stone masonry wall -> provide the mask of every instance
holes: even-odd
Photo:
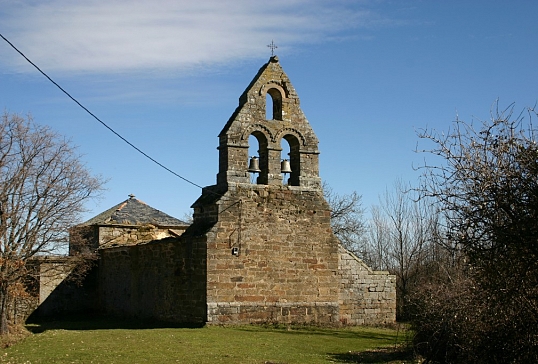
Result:
[[[199,239],[183,240],[171,238],[143,244],[104,249],[100,250],[99,281],[99,303],[101,310],[108,314],[146,318],[172,322],[192,322],[203,323],[206,319],[205,251],[204,243]]]
[[[104,246],[123,245],[136,244],[140,242],[163,239],[175,235],[181,235],[184,229],[180,231],[180,227],[173,227],[176,234],[172,235],[169,227],[162,227],[149,224],[144,225],[116,225],[104,226],[102,225],[98,227],[99,231],[99,247]]]
[[[340,246],[339,250],[340,260],[338,273],[340,281],[339,306],[340,321],[346,325],[380,325],[392,323],[396,322],[396,277],[385,271],[373,271],[360,259]]]
[[[124,224],[111,224],[101,225],[96,224],[92,225],[78,226],[70,229],[70,255],[74,255],[82,253],[93,253],[98,249],[104,247],[110,247],[124,245],[135,245],[141,242],[148,242],[148,241],[180,236],[185,230],[187,226],[159,226],[151,224],[138,225]]]
[[[333,324],[338,323],[338,241],[333,235],[330,228],[330,210],[319,190],[308,190],[285,186],[237,185],[229,185],[226,195],[217,202],[220,212],[216,223],[207,234],[207,318],[209,323],[253,323],[268,322]],[[237,247],[237,256],[231,253]],[[195,207],[195,222],[197,211]]]
[[[39,284],[39,302],[41,303],[45,301],[49,296],[69,275],[74,268],[73,264],[69,264],[69,260],[58,258],[53,260],[44,260],[40,261],[38,266],[40,271],[39,276],[40,277]]]
[[[39,271],[39,282],[37,300],[38,305],[30,318],[62,316],[68,314],[81,314],[92,313],[97,309],[96,294],[97,267],[91,259],[87,260],[75,259],[71,257],[43,257],[35,260],[35,266]]]
[[[249,136],[254,134],[259,144],[259,162],[261,171],[257,178],[257,183],[269,185],[282,185],[281,160],[286,158],[290,160],[292,172],[289,177],[288,184],[321,190],[321,181],[319,177],[318,139],[300,107],[300,101],[295,89],[279,63],[278,59],[275,55],[262,67],[239,99],[239,105],[219,135],[219,172],[217,176],[217,184],[223,185],[229,182],[249,184],[250,176],[247,170],[249,141]],[[267,93],[272,97],[274,106],[281,111],[277,117],[269,120],[266,119],[266,97]],[[289,143],[290,153],[286,156],[282,154],[282,143]]]
[[[165,238],[147,243],[148,236],[140,239],[141,230],[130,232],[114,230],[100,232],[100,236],[112,240],[99,242],[102,249],[99,275],[100,305],[109,313],[176,321],[207,322],[211,324],[281,323],[344,324],[381,324],[395,321],[395,278],[385,272],[374,272],[359,259],[343,249],[331,229],[329,205],[324,198],[319,173],[318,140],[301,109],[297,93],[280,65],[277,57],[273,56],[258,72],[239,99],[239,104],[219,135],[219,168],[216,185],[203,188],[202,194],[194,204],[193,224],[178,238]],[[249,137],[254,135],[258,145],[259,171],[248,170]],[[291,170],[287,183],[281,170],[281,159],[289,159]],[[267,94],[272,98],[273,113],[267,118]],[[287,156],[282,154],[284,143],[288,143],[290,151]],[[251,183],[251,173],[257,173],[256,184]],[[121,246],[113,247],[111,241]]]

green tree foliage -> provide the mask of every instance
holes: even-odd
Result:
[[[431,361],[461,363],[518,363],[535,362],[538,358],[538,150],[536,140],[538,131],[531,122],[536,115],[534,109],[514,116],[512,107],[494,111],[490,120],[475,125],[456,120],[447,134],[427,130],[418,135],[434,144],[433,148],[425,151],[439,157],[440,164],[424,165],[421,189],[422,195],[434,198],[441,209],[448,233],[445,239],[446,245],[452,249],[453,255],[461,258],[455,270],[424,286],[416,295],[416,313],[414,323],[417,334],[417,346]]]
[[[79,156],[69,142],[46,127],[37,125],[31,119],[4,113],[0,121],[0,333],[5,334],[8,328],[9,312],[17,308],[14,299],[23,293],[26,281],[31,273],[31,262],[34,257],[65,252],[68,241],[68,228],[78,222],[84,207],[84,202],[96,196],[101,190],[102,182],[100,178],[92,176],[80,160]]]

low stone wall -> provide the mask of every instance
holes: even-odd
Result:
[[[289,233],[288,239],[279,236],[274,242],[265,240],[271,234],[257,235],[252,234],[237,257],[229,252],[233,245],[227,242],[207,243],[207,236],[213,238],[217,234],[185,233],[181,238],[170,238],[133,245],[101,249],[98,267],[87,276],[81,286],[62,279],[71,271],[66,261],[52,261],[41,265],[41,305],[36,313],[46,315],[74,312],[98,311],[113,315],[146,318],[172,322],[190,322],[214,324],[289,323],[328,325],[378,325],[394,323],[396,316],[395,276],[383,271],[373,271],[360,259],[339,245],[331,255],[330,249],[321,256],[322,246],[332,249],[324,238],[316,247],[316,240],[306,238],[306,234],[311,235],[314,229],[309,226],[302,229],[308,245],[298,246],[302,235]],[[208,275],[208,265],[212,271]],[[256,238],[263,240],[257,243]]]
[[[340,278],[339,303],[340,307],[340,320],[343,325],[380,325],[394,323],[396,320],[396,276],[392,275],[385,271],[373,271],[360,259],[350,252],[341,247],[339,251],[340,257],[338,274]]]
[[[40,303],[44,302],[57,287],[67,278],[74,268],[74,266],[67,258],[57,258],[55,259],[44,259],[39,262],[40,277],[39,294],[39,301]]]
[[[36,310],[32,313],[31,318],[62,316],[69,314],[81,314],[92,313],[98,310],[96,299],[97,265],[93,265],[93,261],[84,261],[67,257],[61,258],[43,258],[38,261],[39,273],[39,296],[38,294],[39,305]],[[77,265],[82,264],[88,269],[82,277]]]
[[[335,325],[339,324],[338,315],[338,305],[333,302],[322,302],[308,303],[304,302],[286,303],[275,302],[275,303],[248,304],[237,302],[221,302],[217,303],[208,303],[208,324],[236,324],[259,323],[303,324],[330,325]]]
[[[99,303],[101,310],[108,314],[120,316],[128,316],[153,319],[171,322],[206,322],[206,288],[204,255],[206,250],[198,247],[203,243],[192,240],[188,242],[173,238],[162,240],[138,245],[103,249],[99,252],[101,256],[99,270]]]

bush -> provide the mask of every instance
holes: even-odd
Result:
[[[443,363],[519,363],[536,362],[538,357],[538,147],[536,140],[538,133],[530,119],[537,116],[533,109],[528,109],[529,121],[522,114],[513,118],[513,107],[501,112],[497,111],[489,121],[481,123],[477,130],[473,125],[457,120],[449,133],[424,132],[419,136],[434,142],[434,148],[428,151],[444,161],[440,166],[424,165],[423,195],[436,199],[446,225],[448,246],[457,254],[464,258],[464,263],[457,266],[457,279],[453,274],[431,282],[416,294],[413,323],[417,333],[415,346],[431,361]]]

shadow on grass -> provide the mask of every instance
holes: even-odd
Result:
[[[294,325],[288,326],[277,324],[279,325],[263,325],[247,326],[236,328],[237,330],[250,331],[254,329],[258,330],[261,328],[272,331],[277,331],[280,333],[294,335],[294,336],[301,335],[307,335],[311,336],[314,335],[336,337],[350,339],[384,340],[401,342],[407,340],[405,332],[401,332],[400,337],[395,337],[393,333],[374,332],[369,330],[356,331],[351,329],[341,328],[327,328],[316,326],[308,326]]]
[[[26,329],[33,333],[41,333],[50,330],[55,330],[59,329],[68,330],[97,330],[130,329],[134,330],[164,328],[200,328],[204,326],[204,323],[175,323],[145,319],[135,318],[120,318],[97,315],[75,315],[71,316],[66,316],[59,318],[35,319],[26,322]]]
[[[377,364],[386,363],[414,363],[414,355],[411,349],[404,347],[392,347],[390,348],[383,348],[361,352],[335,353],[329,353],[328,356],[334,361],[338,363],[367,363],[372,364],[379,363]]]

